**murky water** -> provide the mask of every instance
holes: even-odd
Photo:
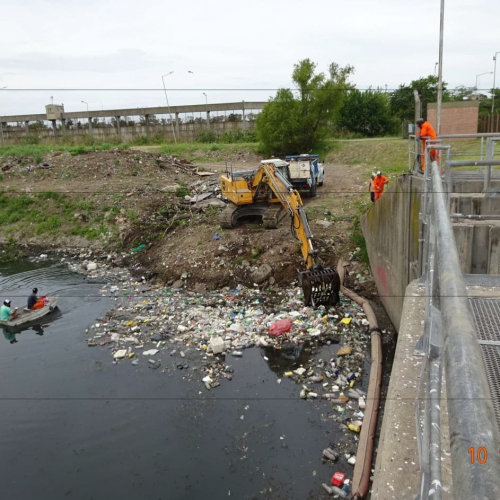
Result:
[[[0,296],[11,298],[14,304],[23,305],[33,285],[38,286],[40,294],[60,294],[60,313],[44,318],[42,331],[30,328],[14,335],[17,342],[11,344],[12,334],[0,338],[0,412],[2,419],[0,438],[0,461],[2,498],[19,500],[92,499],[210,499],[227,498],[250,499],[292,499],[323,498],[322,484],[337,470],[352,471],[352,467],[342,462],[335,466],[321,463],[321,451],[330,443],[336,443],[338,424],[328,418],[332,406],[325,402],[304,402],[298,398],[299,387],[285,377],[279,385],[278,376],[263,358],[264,352],[256,348],[245,350],[243,358],[230,360],[235,369],[234,379],[209,392],[198,380],[182,379],[186,372],[175,370],[175,358],[164,359],[162,366],[169,371],[150,370],[144,363],[136,367],[127,362],[113,365],[110,350],[100,347],[88,348],[85,342],[85,329],[112,305],[111,299],[98,297],[99,286],[60,267],[40,267],[24,264],[0,269]],[[329,352],[321,352],[323,359],[327,359]],[[196,367],[198,357],[189,363]]]

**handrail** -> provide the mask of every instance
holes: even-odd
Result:
[[[496,421],[490,393],[472,318],[473,316],[461,270],[458,253],[449,216],[441,178],[441,170],[437,162],[432,162],[432,191],[433,221],[435,225],[439,274],[439,293],[444,341],[444,356],[447,390],[454,499],[460,500],[500,498],[500,455],[499,451],[500,435]],[[488,459],[484,464],[475,459],[472,463],[469,452],[470,447],[484,447],[495,452],[488,455]]]

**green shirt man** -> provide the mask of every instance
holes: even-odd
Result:
[[[6,299],[0,309],[0,320],[3,321],[7,321],[15,314],[17,310],[12,310],[10,306],[11,305],[11,301]]]

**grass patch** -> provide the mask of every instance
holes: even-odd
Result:
[[[74,156],[100,150],[108,150],[114,147],[119,147],[125,149],[129,147],[129,143],[121,143],[117,145],[110,143],[104,143],[89,145],[68,145],[55,143],[51,144],[28,144],[12,145],[0,147],[0,157],[12,156],[17,157],[29,156],[33,157],[36,163],[40,163],[44,154],[56,151],[67,151]]]
[[[239,154],[245,152],[249,152],[255,154],[259,154],[259,147],[258,143],[210,143],[188,142],[186,143],[167,143],[160,145],[160,152],[164,154],[177,156],[188,160],[215,161],[221,161],[224,156],[230,156]],[[213,152],[218,152],[218,157],[214,157]]]
[[[385,139],[381,140],[365,140],[333,141],[327,145],[326,160],[328,163],[354,165],[360,165],[366,168],[367,172],[380,170],[386,175],[397,176],[408,171],[408,141],[404,139]]]
[[[362,262],[369,265],[368,251],[367,253],[366,242],[361,229],[360,218],[356,217],[353,224],[351,232],[350,239],[353,245],[353,246],[361,248],[356,257]]]
[[[180,198],[184,198],[185,196],[190,195],[190,189],[184,186],[180,186],[182,187],[177,188],[175,192],[175,195]]]

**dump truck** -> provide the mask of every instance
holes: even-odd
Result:
[[[285,157],[285,159],[288,163],[288,179],[295,189],[300,190],[308,190],[311,197],[315,197],[317,194],[317,187],[323,185],[324,181],[324,170],[323,166],[319,161],[319,155],[315,154],[303,154],[299,155],[290,155]]]
[[[220,215],[220,223],[223,228],[231,228],[236,226],[241,218],[250,215],[261,215],[266,227],[277,227],[280,221],[284,216],[288,215],[291,221],[291,230],[294,237],[299,241],[303,260],[306,270],[298,272],[298,281],[303,290],[305,305],[314,307],[335,305],[339,301],[340,281],[338,273],[333,269],[324,266],[318,254],[313,245],[313,237],[299,192],[295,189],[271,161],[267,161],[255,169],[236,172],[227,172],[221,176],[221,193],[230,202]]]

